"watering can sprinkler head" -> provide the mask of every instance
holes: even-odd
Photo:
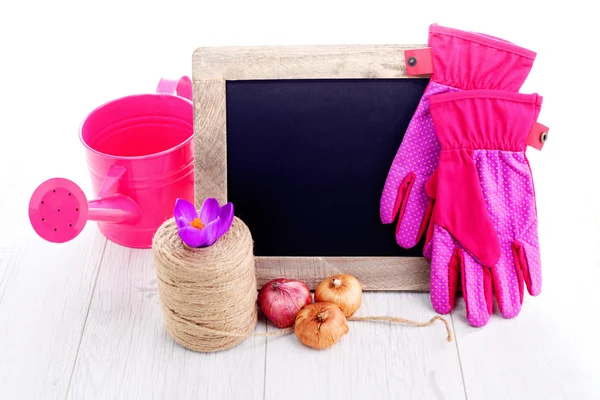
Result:
[[[136,203],[128,197],[118,193],[88,201],[85,195],[79,186],[70,180],[63,178],[52,178],[39,185],[30,198],[29,207],[29,216],[32,227],[41,238],[54,243],[63,243],[71,240],[78,236],[84,228],[88,220],[115,223],[135,224],[141,217],[140,209]]]
[[[61,178],[53,178],[44,182],[34,191],[29,203],[29,216],[31,224],[37,234],[45,240],[56,243],[62,243],[74,239],[83,230],[88,218],[88,202],[82,190],[74,182]]]

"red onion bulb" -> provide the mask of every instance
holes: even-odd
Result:
[[[293,326],[298,312],[306,305],[312,303],[312,298],[310,290],[304,282],[296,280],[292,280],[284,278],[280,278],[270,281],[261,288],[258,297],[258,305],[265,316],[278,328],[285,328]]]

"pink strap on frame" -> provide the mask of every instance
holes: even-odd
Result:
[[[427,47],[429,48],[407,50],[404,52],[405,56],[405,61],[407,77],[408,76],[431,75],[433,72],[433,68],[431,48]]]
[[[158,84],[156,91],[157,93],[161,93],[176,94],[189,100],[192,100],[192,83],[190,78],[186,76],[182,76],[179,80],[174,80],[163,78],[161,78]]]

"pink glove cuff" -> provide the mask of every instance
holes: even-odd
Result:
[[[430,110],[442,150],[463,149],[479,149],[517,151],[524,151],[533,123],[538,117],[543,99],[541,95],[488,90],[477,90],[473,91],[456,92],[430,96]]]
[[[433,73],[431,77],[432,81],[463,90],[484,89],[491,89],[513,91],[518,91],[527,77],[535,59],[536,53],[507,41],[487,35],[474,32],[469,32],[434,24],[429,26],[429,36],[428,45],[432,50]]]

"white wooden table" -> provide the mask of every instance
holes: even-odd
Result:
[[[35,237],[26,220],[25,193],[13,197],[9,190],[17,178],[4,175],[1,196],[2,220],[0,258],[0,398],[5,399],[303,399],[373,398],[382,399],[413,398],[418,399],[593,398],[600,391],[598,356],[598,323],[588,309],[570,309],[586,301],[595,301],[585,290],[593,290],[593,283],[568,278],[568,270],[548,261],[549,278],[543,295],[537,298],[527,297],[521,314],[514,321],[494,317],[485,328],[471,328],[466,321],[463,302],[449,317],[456,340],[447,344],[443,325],[417,328],[381,323],[351,322],[350,333],[328,351],[317,351],[304,347],[293,335],[269,338],[251,338],[238,347],[223,353],[201,354],[185,350],[174,343],[165,331],[156,290],[156,277],[150,250],[132,250],[108,242],[91,223],[76,240],[62,245],[49,244]],[[397,315],[424,321],[434,315],[426,293],[370,293],[365,294],[359,315]],[[275,329],[261,320],[256,332]],[[588,264],[599,267],[597,258]]]
[[[107,0],[96,6],[81,2],[2,2],[0,6],[0,76],[3,80],[0,96],[0,399],[435,399],[600,399],[600,330],[598,284],[600,280],[600,175],[597,97],[598,84],[592,79],[579,82],[565,78],[564,54],[586,55],[587,65],[598,65],[598,52],[586,52],[593,46],[585,40],[595,34],[594,13],[574,6],[568,10],[519,1],[519,14],[508,4],[472,16],[459,1],[432,4],[372,1],[369,7],[353,7],[321,1],[260,6],[258,2],[169,2],[169,9],[146,2],[141,5]],[[199,354],[178,347],[165,332],[157,296],[155,272],[150,250],[130,250],[108,242],[91,222],[77,239],[60,246],[42,241],[34,233],[27,219],[28,198],[40,182],[55,175],[71,178],[91,194],[83,153],[76,135],[82,117],[102,102],[127,94],[152,91],[160,76],[190,74],[192,50],[203,45],[319,44],[352,43],[419,43],[426,40],[426,28],[432,22],[500,35],[540,52],[523,92],[538,91],[546,97],[540,121],[551,126],[550,139],[542,153],[530,152],[538,199],[544,282],[541,297],[526,297],[521,315],[511,321],[495,316],[485,328],[471,328],[466,321],[463,301],[449,317],[456,340],[447,344],[443,327],[414,328],[384,323],[351,322],[350,333],[330,350],[320,352],[302,346],[294,336],[251,339],[225,353]],[[434,315],[426,293],[366,293],[359,315],[396,315],[426,321]],[[257,333],[273,328],[260,321]]]

